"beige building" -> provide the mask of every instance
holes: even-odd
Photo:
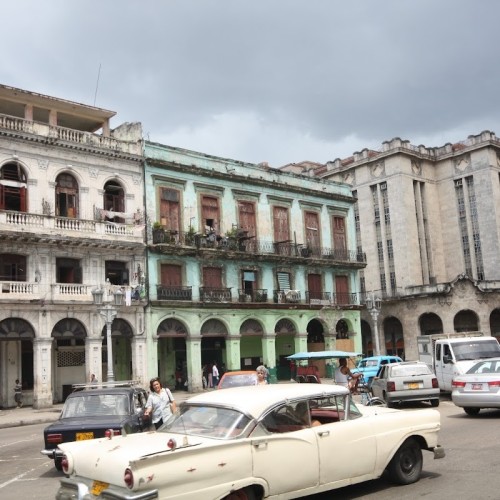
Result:
[[[14,406],[14,383],[17,378],[22,381],[25,404],[43,407],[62,400],[73,384],[87,382],[93,372],[101,382],[109,377],[110,369],[116,371],[116,379],[146,378],[144,309],[145,301],[141,300],[141,278],[145,270],[143,204],[142,133],[140,124],[124,124],[111,131],[110,124],[113,112],[1,85],[0,90],[0,288],[0,407]],[[104,286],[108,298],[118,291],[124,294],[127,305],[117,309],[111,332],[115,367],[108,364],[106,319],[94,303],[92,292]]]
[[[286,165],[283,169],[349,184],[356,199],[356,243],[367,254],[367,267],[360,272],[360,288],[367,298],[380,299],[379,308],[364,311],[362,315],[363,350],[366,354],[376,351],[374,320],[378,321],[380,353],[400,353],[410,360],[417,357],[416,335],[433,333],[477,330],[500,337],[500,141],[493,132],[485,131],[462,142],[437,148],[413,145],[398,138],[385,142],[379,152],[366,149],[348,158],[335,160],[320,166],[311,163]]]

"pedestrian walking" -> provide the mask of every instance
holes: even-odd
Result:
[[[217,365],[217,364],[214,360],[212,368],[212,384],[214,389],[217,389],[217,386],[219,382],[219,371]]]
[[[157,429],[170,418],[170,417],[176,410],[176,404],[171,392],[168,388],[163,388],[158,376],[150,380],[150,393],[146,405],[145,416],[151,415],[152,423],[155,427]]]
[[[15,384],[14,390],[15,394],[15,401],[17,405],[17,408],[21,408],[23,405],[23,400],[22,402],[23,397],[22,392],[22,385],[19,380],[20,379],[16,379]]]

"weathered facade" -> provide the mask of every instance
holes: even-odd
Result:
[[[18,378],[23,382],[24,402],[42,408],[62,400],[73,384],[87,381],[93,372],[102,381],[106,372],[106,330],[103,319],[93,301],[92,291],[105,285],[106,291],[123,291],[130,305],[119,308],[112,329],[114,364],[117,379],[145,378],[147,373],[144,313],[145,289],[141,290],[145,267],[143,204],[142,134],[140,124],[125,124],[111,131],[110,120],[116,113],[101,109],[0,85],[0,287],[0,407],[14,406],[14,381]]]
[[[215,362],[228,370],[251,369],[262,363],[269,366],[272,380],[290,378],[289,365],[286,356],[299,351],[339,348],[361,349],[360,306],[358,271],[366,266],[365,255],[357,246],[354,228],[354,200],[347,185],[278,171],[263,165],[254,165],[154,143],[145,142],[145,181],[148,219],[151,229],[148,235],[148,288],[150,300],[146,316],[151,336],[148,340],[149,367],[157,367],[162,379],[170,385],[185,384],[194,391],[202,388],[202,366]]]
[[[408,360],[418,357],[416,335],[443,332],[478,330],[490,335],[500,336],[500,151],[500,140],[491,132],[485,131],[462,142],[437,148],[416,146],[397,138],[384,143],[380,151],[364,150],[346,159],[340,159],[313,168],[312,173],[322,179],[348,183],[356,199],[356,239],[367,253],[367,267],[360,272],[360,290],[368,297],[377,296],[382,300],[379,318],[380,326],[380,344],[382,352],[404,354]],[[374,319],[365,308],[362,315],[363,347],[365,352],[373,351],[372,338]],[[299,172],[311,165],[285,165],[284,170]]]

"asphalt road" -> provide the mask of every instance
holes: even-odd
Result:
[[[500,477],[498,473],[500,462],[500,410],[482,411],[478,417],[471,418],[449,401],[444,400],[438,409],[442,416],[442,428],[440,442],[445,447],[447,455],[444,459],[434,461],[430,453],[424,452],[424,466],[422,478],[418,483],[403,487],[395,486],[382,479],[344,488],[320,495],[310,496],[308,500],[355,499],[386,500],[426,498],[424,500],[459,500],[465,498],[475,498],[483,500],[497,500],[500,496]],[[53,499],[58,487],[58,480],[62,475],[52,466],[52,461],[38,453],[43,446],[42,433],[45,424],[4,429],[0,429],[0,500],[46,500]]]

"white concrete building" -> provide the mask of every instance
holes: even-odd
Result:
[[[14,380],[22,380],[25,404],[43,407],[62,400],[73,384],[88,381],[92,372],[102,381],[112,368],[119,380],[146,377],[144,303],[141,299],[145,262],[143,206],[142,133],[140,124],[124,124],[111,131],[110,122],[114,112],[0,85],[0,288],[0,407],[14,406]],[[107,366],[105,319],[93,303],[92,291],[106,284],[106,291],[122,291],[130,305],[120,307],[112,324],[114,367]]]
[[[357,241],[367,256],[367,267],[360,272],[360,288],[369,297],[381,298],[381,311],[373,310],[374,317],[366,309],[362,316],[364,351],[368,353],[376,350],[372,337],[375,317],[378,313],[381,352],[404,354],[408,360],[417,357],[416,335],[432,333],[477,330],[500,337],[500,141],[493,132],[485,131],[462,142],[437,148],[413,145],[398,138],[385,142],[380,151],[364,150],[348,158],[335,160],[324,165],[298,164],[287,165],[282,169],[298,172],[312,170],[313,175],[350,184],[353,193],[358,200],[356,208]]]

